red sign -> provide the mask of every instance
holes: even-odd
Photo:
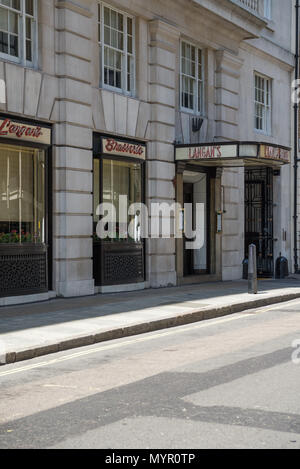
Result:
[[[262,152],[261,156],[268,159],[277,160],[286,162],[290,163],[290,151],[282,148],[264,145],[262,147]]]
[[[194,146],[180,147],[176,148],[176,161],[185,160],[212,160],[230,158],[230,159],[237,158],[237,145],[225,145],[219,144],[221,145],[217,145],[203,146],[205,145]]]
[[[138,158],[145,159],[146,157],[146,146],[139,144],[135,144],[119,141],[112,138],[105,139],[103,141],[103,152],[107,154],[116,155],[121,155]]]
[[[51,142],[51,130],[47,128],[43,128],[39,126],[30,126],[30,125],[13,122],[8,118],[4,120],[0,120],[0,137],[12,138],[16,138],[21,140],[36,141],[40,143],[44,143],[49,145]]]

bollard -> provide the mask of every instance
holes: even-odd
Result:
[[[252,243],[249,247],[249,254],[248,275],[248,293],[251,294],[256,294],[258,293],[257,272],[257,263],[256,250],[256,246]]]

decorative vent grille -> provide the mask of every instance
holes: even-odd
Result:
[[[4,254],[0,252],[0,296],[6,296],[47,291],[48,287],[47,282],[47,252],[42,253],[10,254],[12,253]]]

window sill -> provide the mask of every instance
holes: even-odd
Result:
[[[0,54],[0,62],[4,62],[9,64],[18,66],[21,68],[26,68],[32,70],[38,70],[38,66],[37,64],[28,62],[24,63],[22,61],[18,60],[14,60],[13,57],[5,56],[4,56]]]
[[[131,98],[136,98],[136,96],[135,94],[124,91],[121,89],[108,86],[104,86],[100,85],[99,88],[99,89],[104,91],[108,91],[115,94],[125,96]]]
[[[181,113],[186,114],[192,117],[199,118],[207,119],[207,116],[204,114],[197,112],[193,111],[195,110],[191,110],[184,108],[180,108],[179,111]]]

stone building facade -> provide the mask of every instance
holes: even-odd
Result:
[[[8,129],[8,134],[0,136],[0,152],[3,162],[0,177],[0,234],[0,297],[23,295],[21,300],[45,298],[50,290],[61,296],[82,296],[109,291],[162,287],[193,282],[241,279],[247,244],[256,237],[265,264],[260,274],[271,275],[276,257],[282,252],[292,264],[291,211],[291,167],[288,163],[292,134],[290,88],[294,66],[293,47],[293,1],[255,0],[141,0],[44,0],[0,3],[0,15],[10,18],[2,33],[0,60],[0,79],[5,85],[5,100],[0,104],[2,130]],[[114,194],[118,184],[128,187],[124,174],[130,174],[132,201],[179,203],[198,200],[205,204],[206,224],[205,245],[200,252],[191,254],[185,247],[185,238],[135,240],[130,246],[120,243],[98,243],[95,235],[96,205]],[[191,148],[210,153],[219,148],[219,158],[199,158],[192,161],[176,156]],[[34,187],[45,186],[45,200],[36,201],[37,188],[29,191],[34,200],[25,213],[26,188],[21,180]],[[35,168],[46,167],[40,175],[23,176],[27,151]],[[127,144],[141,148],[142,159],[125,152]],[[46,246],[46,262],[35,260],[41,243]],[[24,271],[36,282],[32,287],[20,280]],[[10,182],[13,161],[18,165],[16,183]],[[113,155],[106,143],[113,140],[119,149]],[[247,228],[247,218],[256,220],[258,227]],[[28,126],[21,137],[16,135],[18,126]],[[36,132],[42,133],[46,140],[34,137]],[[19,238],[13,243],[11,232]]]

